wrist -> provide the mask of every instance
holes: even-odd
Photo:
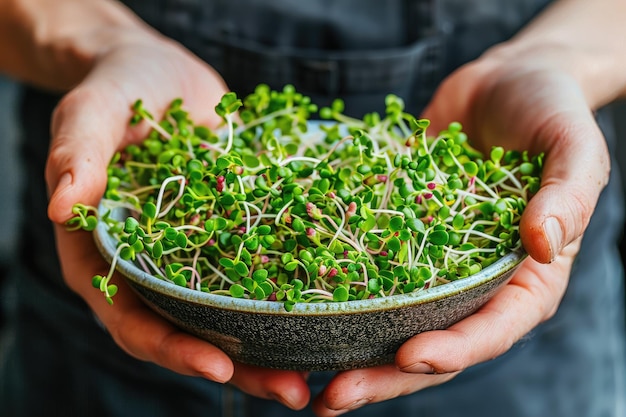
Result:
[[[561,0],[555,2],[510,41],[499,52],[506,51],[506,59],[511,59],[518,63],[524,60],[530,65],[541,65],[570,74],[578,83],[585,96],[590,107],[595,109],[616,99],[626,97],[626,74],[623,70],[626,66],[626,26],[622,23],[626,15],[626,3],[622,0],[601,0],[591,3],[586,0]]]

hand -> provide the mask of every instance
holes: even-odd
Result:
[[[573,261],[578,251],[581,238],[603,187],[608,182],[609,158],[604,139],[596,124],[588,102],[574,76],[564,69],[576,58],[567,50],[537,50],[507,52],[506,47],[500,47],[455,72],[443,83],[423,115],[433,121],[430,133],[435,134],[452,121],[460,121],[474,144],[487,152],[493,145],[546,154],[541,188],[526,208],[520,224],[521,239],[529,255],[511,281],[479,311],[446,330],[422,333],[407,341],[397,352],[395,365],[344,372],[337,375],[314,402],[314,408],[318,416],[334,416],[368,403],[377,402],[404,395],[447,381],[466,368],[501,355],[534,327],[554,314],[566,289]]]
[[[303,374],[296,372],[279,372],[234,364],[222,351],[208,343],[179,330],[155,314],[144,305],[120,277],[113,278],[120,289],[112,306],[108,305],[101,293],[91,286],[91,277],[96,274],[105,274],[109,267],[99,254],[89,233],[66,231],[63,223],[70,218],[73,204],[79,202],[90,205],[97,205],[107,182],[106,168],[115,151],[144,137],[147,131],[145,126],[129,127],[131,104],[140,97],[157,119],[173,99],[181,97],[195,122],[215,126],[219,120],[213,109],[227,89],[223,81],[216,72],[175,43],[152,34],[130,33],[119,38],[96,58],[87,76],[61,100],[53,116],[51,148],[45,176],[50,190],[49,216],[56,224],[55,230],[62,271],[68,286],[85,300],[120,347],[137,359],[153,362],[182,374],[202,377],[219,382],[229,381],[248,393],[265,398],[273,398],[292,408],[303,408],[309,400],[309,393]]]

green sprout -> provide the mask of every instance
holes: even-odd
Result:
[[[319,109],[319,117],[325,120],[319,129],[309,129],[318,107],[290,85],[277,92],[262,84],[242,100],[233,93],[225,94],[215,110],[225,123],[215,130],[194,123],[177,98],[158,123],[138,99],[131,124],[146,123],[153,129],[141,144],[128,146],[112,159],[101,210],[76,203],[74,217],[67,222],[68,229],[93,231],[100,220],[119,244],[108,275],[93,277],[93,283],[110,303],[118,288],[110,283],[118,259],[132,261],[149,273],[175,285],[199,291],[238,298],[281,302],[289,312],[297,303],[353,301],[420,291],[473,275],[506,254],[521,247],[518,222],[530,198],[539,189],[543,157],[495,146],[486,157],[471,146],[459,123],[452,123],[435,137],[427,134],[429,122],[406,113],[402,99],[388,95],[385,114],[370,113],[359,120],[345,115],[343,101],[335,100],[331,106]],[[125,209],[129,216],[121,222],[109,215],[115,209]]]

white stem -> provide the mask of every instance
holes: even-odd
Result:
[[[313,163],[317,165],[321,163],[323,161],[321,160],[316,158],[301,156],[295,156],[293,157],[287,158],[283,160],[279,163],[280,166],[284,166],[292,162],[298,161],[305,162],[309,162]]]
[[[227,142],[226,147],[223,152],[223,154],[227,154],[230,150],[232,147],[234,139],[234,129],[232,117],[232,114],[228,114],[224,117],[228,125],[228,138]]]
[[[186,181],[185,177],[182,175],[178,175],[167,178],[163,183],[162,182],[157,199],[156,205],[157,219],[165,216],[182,196],[184,192]],[[180,185],[177,196],[173,199],[165,209],[161,213],[161,207],[164,194],[166,187],[169,183],[175,181],[179,181]]]

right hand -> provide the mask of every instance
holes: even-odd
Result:
[[[263,369],[233,363],[225,353],[207,342],[181,331],[147,308],[119,276],[113,278],[119,289],[111,307],[100,292],[92,287],[91,276],[106,274],[109,267],[100,255],[89,232],[67,232],[64,223],[72,216],[71,209],[76,202],[97,206],[107,183],[107,165],[116,151],[131,143],[140,141],[148,133],[145,125],[130,128],[131,106],[136,99],[141,99],[157,120],[173,99],[180,97],[196,123],[216,126],[220,121],[213,109],[227,89],[221,77],[211,68],[174,42],[156,34],[139,31],[122,35],[114,35],[116,41],[97,57],[84,79],[61,100],[53,115],[51,147],[46,169],[46,179],[50,194],[48,216],[54,222],[58,253],[66,284],[84,299],[120,347],[137,359],[152,362],[181,374],[203,377],[221,383],[229,381],[251,395],[276,400],[293,409],[303,408],[309,401],[310,395],[304,373]]]

